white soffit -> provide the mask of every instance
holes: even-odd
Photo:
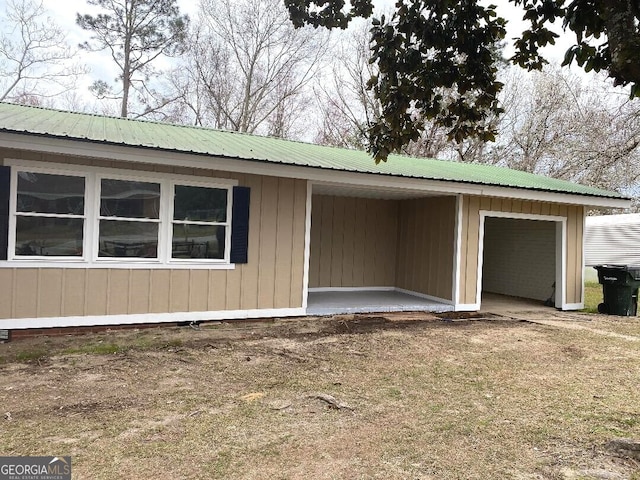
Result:
[[[402,200],[416,198],[447,195],[439,192],[429,192],[412,190],[372,187],[354,186],[350,185],[326,183],[313,183],[313,188],[312,193],[315,195],[321,195],[362,198],[393,200]]]

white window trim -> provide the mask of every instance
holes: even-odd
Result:
[[[9,217],[8,260],[0,262],[0,268],[96,268],[129,269],[235,269],[235,264],[230,263],[232,207],[232,187],[239,185],[237,180],[213,177],[209,180],[204,180],[200,177],[134,170],[126,172],[120,169],[51,163],[6,158],[4,164],[11,167]],[[19,171],[65,175],[81,176],[85,178],[85,201],[83,243],[83,257],[15,256],[16,223],[17,175]],[[158,247],[158,258],[120,258],[98,257],[98,227],[100,202],[99,187],[101,178],[129,180],[160,183],[161,195]],[[227,189],[227,218],[225,236],[225,259],[171,259],[171,238],[173,210],[173,194],[175,185],[196,186]]]
[[[213,225],[220,225],[225,226],[225,245],[230,248],[225,248],[225,254],[224,259],[216,260],[215,263],[221,263],[228,264],[230,260],[232,205],[233,197],[232,190],[229,186],[217,185],[196,180],[186,181],[188,180],[178,181],[173,180],[169,185],[170,193],[162,198],[166,198],[168,203],[166,210],[166,219],[169,226],[165,229],[169,237],[166,243],[167,246],[171,246],[173,241],[174,207],[174,202],[170,201],[175,195],[175,189],[176,185],[185,186],[215,188],[222,188],[227,189],[227,203],[226,222],[186,222],[192,224]],[[164,257],[167,264],[176,265],[187,263],[212,263],[212,261],[204,259],[175,259],[171,257],[171,248],[169,248]]]
[[[140,176],[137,171],[132,175],[123,174],[120,170],[118,173],[105,173],[99,171],[94,174],[93,191],[93,211],[96,215],[91,215],[89,219],[92,224],[92,243],[91,241],[92,253],[91,258],[93,262],[103,264],[133,263],[158,264],[162,264],[162,250],[164,246],[165,228],[163,221],[163,209],[165,202],[162,201],[167,194],[165,186],[166,182],[158,178],[151,177],[144,175]],[[125,217],[103,217],[100,215],[101,193],[101,183],[103,179],[146,182],[160,184],[160,198],[159,215],[158,219],[147,219],[143,218],[137,219]],[[99,257],[99,224],[102,219],[108,220],[125,221],[134,221],[154,223],[158,225],[158,240],[157,257],[153,258],[129,257]]]
[[[87,204],[87,189],[90,181],[87,175],[76,170],[66,170],[63,172],[49,165],[43,164],[39,164],[43,166],[36,166],[29,168],[12,167],[10,183],[9,222],[8,255],[7,254],[8,261],[15,262],[27,262],[32,265],[35,262],[48,262],[53,260],[57,262],[63,261],[76,263],[81,262],[86,262],[89,257],[87,250],[87,243],[85,240],[87,235],[88,213],[89,207]],[[84,178],[85,183],[84,211],[82,216],[78,216],[65,214],[40,214],[32,215],[40,217],[47,216],[54,218],[81,218],[84,220],[83,225],[83,252],[82,256],[61,256],[57,257],[45,256],[21,256],[15,254],[17,219],[18,216],[29,216],[17,211],[17,198],[18,176],[18,171],[27,171],[33,173],[74,176]]]
[[[477,261],[476,298],[476,304],[480,308],[481,304],[482,280],[484,249],[485,221],[487,217],[554,222],[556,227],[555,239],[556,245],[555,253],[556,261],[555,267],[556,271],[555,278],[556,291],[555,298],[555,307],[559,309],[564,310],[583,308],[583,305],[576,308],[576,304],[566,304],[567,249],[566,244],[568,218],[564,216],[519,213],[485,210],[479,210],[478,256]]]

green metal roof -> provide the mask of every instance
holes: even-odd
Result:
[[[198,127],[69,112],[4,103],[0,103],[0,132],[41,135],[50,137],[178,152],[323,169],[465,183],[619,199],[626,198],[618,193],[501,167],[391,155],[386,163],[376,164],[369,154],[365,152],[331,147]]]

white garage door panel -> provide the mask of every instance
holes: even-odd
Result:
[[[550,297],[556,273],[555,268],[556,228],[554,222],[488,217],[485,219],[484,248],[482,287],[483,291],[541,300],[545,300]]]

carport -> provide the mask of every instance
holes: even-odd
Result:
[[[548,300],[558,309],[582,309],[582,238],[584,207],[559,205],[548,202],[447,194],[443,192],[379,189],[321,183],[312,185],[307,307],[310,314],[361,312],[420,311],[478,311],[481,307],[483,293],[533,301],[541,305]]]
[[[421,311],[440,312],[453,310],[456,215],[459,196],[437,192],[367,188],[320,183],[313,185],[310,239],[309,284],[306,313],[314,315],[406,311]]]

